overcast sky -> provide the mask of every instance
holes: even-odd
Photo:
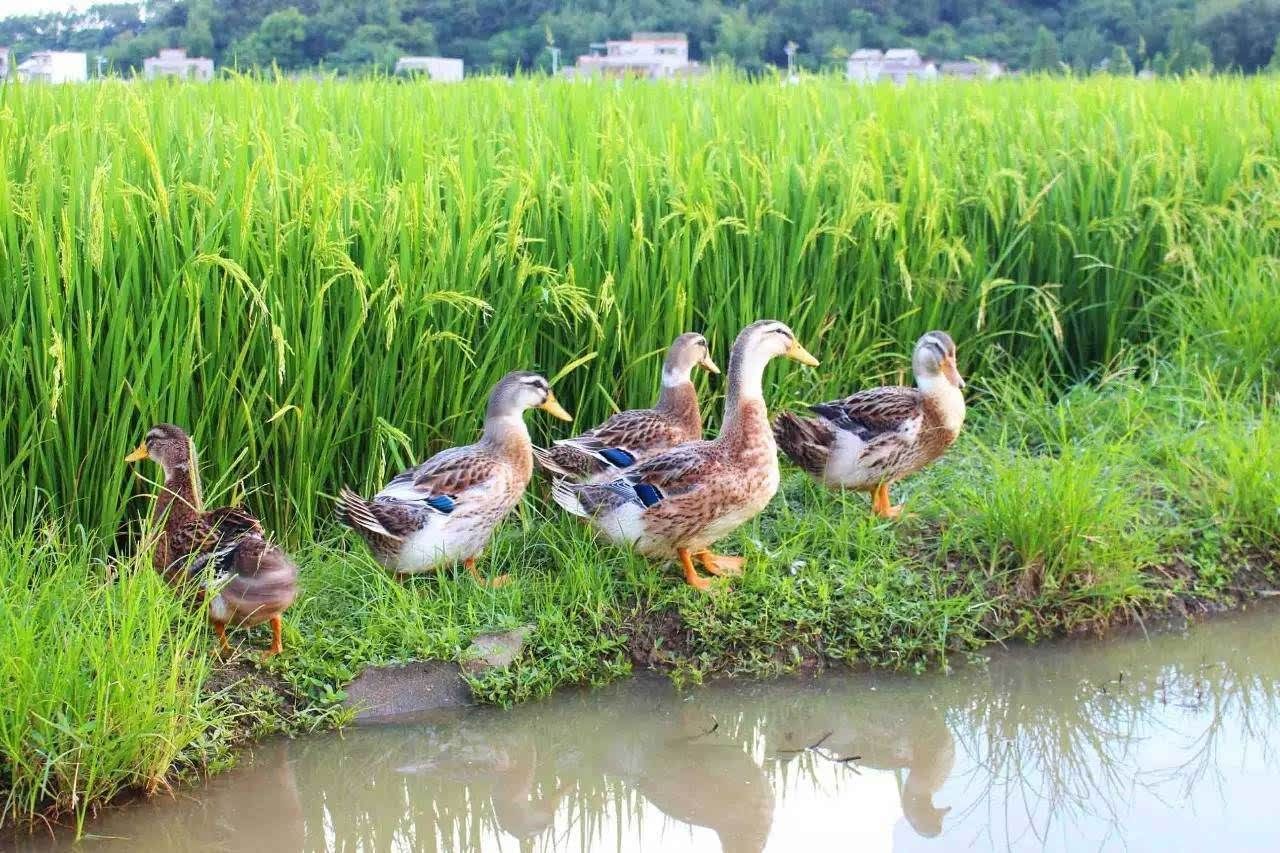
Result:
[[[78,0],[0,0],[0,17],[55,11],[62,11],[74,8],[81,8],[92,4]]]

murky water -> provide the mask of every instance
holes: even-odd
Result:
[[[195,791],[115,813],[92,825],[82,848],[110,850],[509,850],[760,851],[1004,849],[1280,850],[1280,608],[1263,608],[1173,634],[1073,643],[996,655],[988,666],[945,677],[828,676],[820,679],[704,688],[680,695],[658,680],[641,680],[502,712],[487,709],[445,719],[262,745],[251,762]],[[57,848],[42,840],[27,850]]]

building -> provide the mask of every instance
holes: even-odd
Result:
[[[395,74],[424,74],[432,81],[447,82],[456,82],[464,79],[464,64],[462,59],[454,58],[415,56],[403,56],[398,59],[395,66]]]
[[[873,83],[887,81],[902,85],[911,80],[927,81],[936,79],[939,71],[934,63],[924,61],[915,49],[898,48],[882,51],[875,49],[860,49],[853,52],[847,60],[847,79],[861,83]]]
[[[699,63],[689,61],[687,34],[681,33],[634,32],[629,40],[612,40],[591,45],[589,54],[578,57],[575,67],[565,71],[570,76],[632,77],[654,79],[688,75],[700,71]]]
[[[82,82],[88,79],[87,54],[82,52],[48,51],[34,52],[25,60],[16,67],[17,75],[20,80],[27,82],[61,83],[66,82]]]
[[[1003,76],[1004,68],[999,62],[984,60],[968,61],[942,62],[939,66],[940,76],[965,80],[990,80]]]
[[[155,79],[168,77],[206,82],[214,77],[214,64],[212,59],[199,57],[194,58],[188,57],[185,48],[160,49],[158,56],[144,59],[144,78]]]

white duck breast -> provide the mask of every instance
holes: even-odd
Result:
[[[417,574],[480,555],[497,527],[518,501],[507,499],[512,494],[510,473],[503,465],[489,478],[473,486],[452,499],[452,511],[444,512],[427,505],[427,521],[422,527],[406,536],[400,549],[394,558],[394,569],[401,574]],[[384,493],[378,497],[394,497]]]
[[[885,469],[894,467],[902,461],[901,457],[906,447],[914,447],[920,434],[923,416],[918,415],[900,423],[895,430],[865,439],[851,430],[835,428],[835,440],[822,479],[828,484],[848,488],[871,488],[883,478]]]

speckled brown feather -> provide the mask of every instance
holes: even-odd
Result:
[[[510,463],[518,469],[526,483],[532,472],[531,450],[526,441],[515,447],[492,449],[475,444],[446,450],[432,457],[417,467],[399,475],[388,484],[388,489],[407,481],[424,496],[435,495],[455,496],[490,479],[495,464]]]
[[[811,406],[812,410],[830,421],[839,428],[852,430],[865,440],[880,434],[897,430],[907,421],[921,416],[924,396],[918,389],[901,386],[887,386],[861,391],[840,400]]]
[[[810,407],[818,416],[811,419],[785,413],[775,421],[775,431],[780,449],[796,464],[811,475],[823,480],[841,429],[853,433],[864,442],[857,461],[869,476],[865,483],[844,485],[870,489],[882,482],[892,482],[918,471],[941,456],[957,437],[957,432],[945,428],[943,415],[936,402],[917,389],[904,387],[882,387],[863,391],[846,398]],[[908,438],[903,430],[914,421],[919,424],[918,432]]]
[[[778,415],[773,424],[775,439],[779,447],[793,463],[810,474],[820,475],[827,465],[836,434],[829,422],[822,418],[804,418],[789,412],[785,412]]]
[[[693,383],[683,383],[664,390],[656,408],[623,411],[614,415],[599,426],[572,439],[573,443],[581,443],[589,449],[618,448],[630,453],[638,463],[683,443],[700,439],[702,435],[702,419]],[[545,451],[552,463],[564,471],[579,477],[598,476],[619,469],[567,443],[557,443]]]
[[[214,576],[224,578],[217,585],[230,609],[230,624],[254,625],[284,611],[296,598],[296,567],[282,551],[267,541],[260,523],[253,515],[238,507],[223,507],[203,512],[194,507],[194,493],[185,477],[166,484],[165,490],[171,497],[153,559],[155,568],[171,583],[182,587],[190,579],[203,585],[211,569]]]

